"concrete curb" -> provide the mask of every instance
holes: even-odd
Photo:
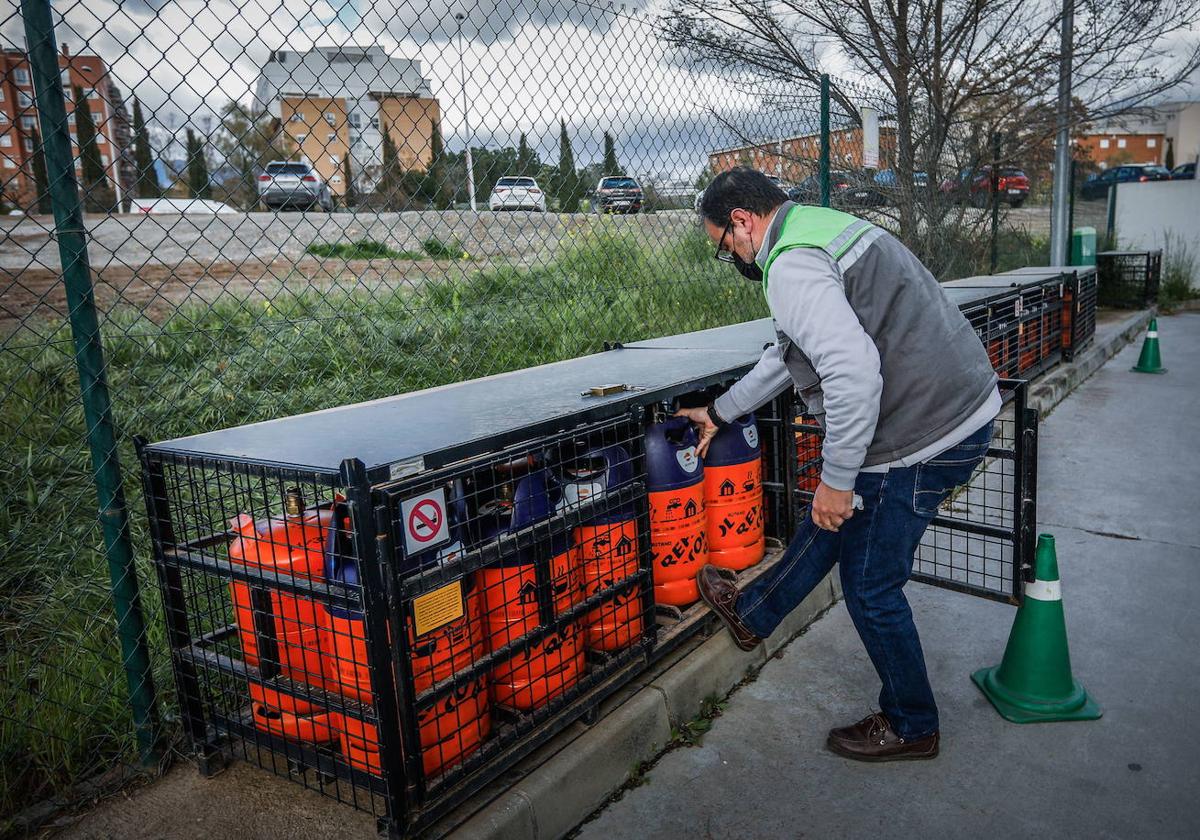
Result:
[[[677,656],[672,663],[624,697],[594,725],[582,733],[570,729],[545,748],[521,763],[530,766],[526,776],[453,830],[455,838],[487,840],[549,840],[563,836],[589,816],[629,779],[639,765],[660,755],[671,742],[672,728],[696,718],[706,697],[724,697],[747,676],[754,673],[841,596],[837,578],[832,575],[822,582],[760,647],[751,652],[742,652],[723,629]]]
[[[1099,338],[1073,361],[1059,365],[1030,389],[1028,405],[1037,409],[1043,418],[1068,395],[1127,345],[1143,333],[1152,318],[1157,316],[1157,310],[1152,308],[1134,313],[1119,323],[1116,329],[1103,338]]]

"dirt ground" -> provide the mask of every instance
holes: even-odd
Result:
[[[202,263],[192,260],[173,265],[149,264],[135,269],[116,265],[93,272],[96,303],[102,314],[118,304],[138,309],[154,320],[161,320],[184,303],[211,302],[225,295],[236,299],[269,298],[280,289],[299,290],[338,288],[371,291],[416,286],[430,278],[454,276],[462,269],[448,260],[322,260],[311,256],[294,262],[290,260]],[[0,272],[0,335],[10,332],[21,322],[31,318],[67,317],[66,290],[57,271],[36,267],[19,273]]]

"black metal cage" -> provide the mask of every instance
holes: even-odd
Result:
[[[1106,251],[1097,253],[1098,301],[1099,306],[1135,309],[1145,308],[1157,302],[1161,275],[1162,253],[1160,249],[1139,251]]]
[[[183,723],[203,770],[232,754],[376,816],[387,833],[400,837],[430,826],[572,722],[592,716],[602,700],[714,619],[702,603],[660,600],[658,574],[676,561],[655,544],[653,491],[648,476],[648,436],[679,405],[701,405],[747,370],[773,336],[769,320],[638,343],[581,359],[394,398],[138,447]],[[1024,383],[1005,381],[1006,406],[989,461],[932,525],[916,561],[917,579],[985,597],[1016,601],[1031,561],[1035,500],[1036,413],[1024,407]],[[751,516],[767,540],[787,540],[803,517],[820,469],[820,429],[788,392],[757,411],[761,498]],[[771,551],[739,574],[746,580],[769,570],[776,556]]]
[[[1004,406],[994,425],[993,439],[987,456],[970,480],[942,505],[926,532],[915,557],[912,579],[995,600],[1018,604],[1023,595],[1023,582],[1031,579],[1036,515],[1036,454],[1038,413],[1026,405],[1027,382],[1020,380],[1000,380],[1000,390]],[[820,479],[822,428],[807,411],[799,397],[790,409],[794,420],[791,426],[796,443],[795,516],[804,517]]]

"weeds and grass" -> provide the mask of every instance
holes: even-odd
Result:
[[[714,720],[722,714],[728,705],[728,700],[720,698],[714,695],[710,695],[702,701],[700,712],[691,720],[680,724],[672,728],[672,735],[669,747],[677,747],[684,746],[689,747],[701,745],[704,735],[711,729]]]
[[[445,242],[436,237],[432,237],[423,242],[423,248],[428,255],[435,259],[468,259],[469,255],[464,249],[461,242],[456,239]]]
[[[627,778],[624,787],[628,789],[636,788],[649,783],[649,778],[647,774],[652,762],[646,761],[639,761],[633,765]]]
[[[376,259],[405,259],[410,260],[421,259],[423,255],[417,252],[403,251],[397,251],[382,243],[368,239],[364,239],[351,243],[347,242],[335,243],[311,243],[306,250],[309,254],[324,258],[337,258],[347,260]]]
[[[557,259],[532,270],[497,264],[456,279],[445,277],[397,291],[285,291],[267,300],[222,299],[211,305],[184,305],[161,324],[132,309],[105,315],[101,327],[131,523],[157,687],[169,718],[174,716],[173,686],[131,434],[158,440],[340,405],[597,352],[606,340],[630,341],[747,320],[767,314],[760,290],[716,265],[704,235],[694,230],[667,242],[647,242],[600,220],[573,235]],[[134,759],[132,727],[111,606],[74,358],[65,325],[37,323],[6,337],[0,353],[0,448],[0,531],[5,537],[5,561],[0,567],[0,816],[10,813],[118,761]]]
[[[1200,256],[1186,238],[1169,230],[1164,237],[1162,273],[1159,292],[1159,304],[1165,308],[1170,308],[1183,302],[1200,297]]]

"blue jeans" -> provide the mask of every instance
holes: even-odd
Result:
[[[938,731],[938,711],[929,682],[919,637],[903,588],[911,573],[914,556],[926,527],[954,488],[966,483],[984,456],[992,438],[991,421],[961,443],[930,460],[911,467],[894,468],[885,473],[859,473],[854,491],[863,498],[864,509],[855,513],[836,533],[819,529],[808,515],[773,570],[747,587],[739,596],[735,608],[747,627],[761,637],[766,638],[830,571],[838,562],[846,607],[882,682],[879,704],[897,735],[910,741]]]

